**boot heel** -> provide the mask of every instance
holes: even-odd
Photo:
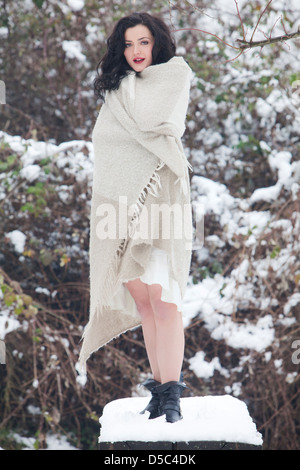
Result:
[[[180,398],[184,390],[188,388],[184,382],[171,381],[156,387],[155,388],[160,398],[160,411],[161,415],[165,414],[167,422],[173,423],[182,419],[182,415],[180,405]]]

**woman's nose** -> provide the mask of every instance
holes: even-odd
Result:
[[[134,51],[135,57],[140,51],[139,52],[140,47],[139,44],[135,44],[137,45],[134,45]]]

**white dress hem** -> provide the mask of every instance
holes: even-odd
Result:
[[[182,304],[182,300],[179,286],[177,281],[172,278],[169,267],[168,253],[156,247],[152,247],[148,265],[144,273],[138,278],[143,282],[149,285],[160,284],[162,288],[161,300],[168,303],[172,303],[177,305],[177,309],[179,312],[183,312]],[[119,309],[123,309],[125,304],[126,310],[139,315],[134,299],[125,284],[128,280],[124,280],[119,289],[114,296],[111,308],[118,310]]]

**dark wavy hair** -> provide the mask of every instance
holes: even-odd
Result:
[[[176,55],[176,45],[175,41],[171,36],[168,26],[159,18],[151,15],[145,12],[136,12],[120,19],[116,24],[111,34],[106,41],[107,45],[107,51],[98,64],[97,69],[97,75],[94,81],[94,89],[96,96],[100,98],[104,101],[105,92],[118,89],[121,81],[129,72],[133,70],[127,61],[124,55],[125,45],[125,31],[129,28],[133,27],[139,24],[145,25],[151,32],[154,38],[154,45],[152,51],[152,65],[154,65],[166,62]],[[137,75],[141,72],[136,72]]]

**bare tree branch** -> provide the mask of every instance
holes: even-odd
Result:
[[[237,13],[239,19],[241,24],[241,26],[243,33],[243,39],[246,40],[244,26],[240,13],[238,5],[238,0],[234,0],[235,2]]]
[[[236,59],[247,50],[258,47],[262,47],[276,43],[284,42],[288,40],[296,39],[300,37],[300,25],[297,31],[288,33],[285,27],[281,17],[281,23],[285,34],[280,36],[272,37],[272,33],[275,25],[279,19],[277,20],[272,29],[269,37],[264,33],[266,40],[253,41],[254,36],[263,17],[273,0],[269,0],[266,6],[260,14],[256,24],[254,27],[250,40],[246,40],[246,37],[244,25],[239,9],[238,4],[238,0],[234,0],[236,7],[237,15],[240,21],[241,27],[242,29],[243,39],[237,39],[238,47],[230,44],[216,34],[196,28],[187,28],[175,29],[171,32],[184,31],[198,31],[202,33],[207,34],[214,37],[219,41],[231,48],[239,52],[238,55],[228,61],[232,61]],[[202,14],[208,15],[203,11],[191,4],[188,0],[184,0],[184,3],[188,5],[195,10],[199,11]],[[170,0],[169,3],[170,13],[172,5],[177,9],[182,10],[182,8],[175,6]]]
[[[293,33],[289,33],[284,35],[266,39],[267,40],[257,41],[248,41],[240,39],[236,39],[240,44],[239,48],[243,51],[250,48],[261,47],[272,44],[280,42],[283,42],[287,40],[299,38],[300,36],[300,30],[298,29],[299,30]]]
[[[254,41],[253,40],[254,35],[263,16],[271,3],[274,0],[269,0],[268,4],[267,5],[264,9],[260,15],[256,25],[254,29],[251,37],[250,42]]]
[[[181,29],[176,29],[171,32],[184,31],[197,31],[210,35],[214,37],[225,44],[226,45],[236,50],[240,51],[241,49],[240,47],[236,47],[228,43],[218,36],[216,34],[206,31],[196,28],[179,28]]]
[[[185,4],[186,4],[194,10],[199,12],[204,15],[210,18],[215,19],[214,17],[208,14],[202,9],[199,8],[194,5],[193,5],[187,0],[183,0]],[[168,0],[168,1],[170,12],[172,7],[180,11],[185,12],[184,8],[180,7],[170,1],[172,0]]]

